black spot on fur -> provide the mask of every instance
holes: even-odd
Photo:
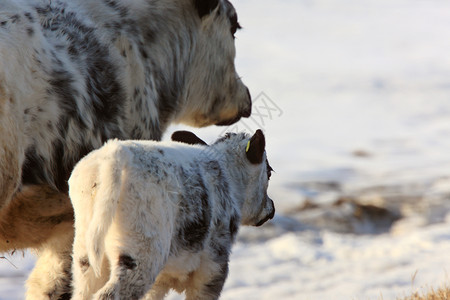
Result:
[[[159,98],[158,101],[158,110],[160,113],[160,122],[164,124],[171,120],[169,119],[177,109],[179,96],[178,92],[182,88],[179,86],[172,86],[168,84],[164,83],[160,83],[160,87],[158,91]],[[175,77],[173,82],[179,82]]]
[[[141,55],[144,59],[148,59],[148,54],[146,50],[142,45],[139,49]]]
[[[79,264],[82,272],[85,273],[90,266],[90,265],[89,261],[87,257],[83,257],[79,260]]]
[[[42,166],[45,164],[45,159],[36,152],[36,150],[33,146],[28,148],[25,154],[25,161],[22,168],[22,184],[37,184],[46,182],[48,176]]]
[[[231,237],[234,239],[237,234],[239,227],[239,219],[236,215],[232,215],[230,219],[230,221],[229,228]]]
[[[178,241],[183,248],[197,251],[203,248],[203,243],[207,236],[211,225],[211,207],[209,202],[210,200],[208,196],[206,187],[200,174],[198,173],[189,177],[181,168],[182,176],[180,177],[188,179],[182,184],[186,187],[184,192],[181,195],[181,209],[180,216],[181,224],[178,233]]]
[[[113,0],[104,0],[104,2],[106,5],[114,10],[119,13],[120,17],[124,18],[128,15],[128,11],[127,8],[119,4],[117,1]]]
[[[182,244],[185,248],[195,250],[199,250],[202,248],[202,244],[206,237],[209,230],[209,223],[210,213],[209,202],[208,204],[206,193],[201,195],[202,203],[201,210],[201,214],[189,220],[185,221],[179,233],[179,237]]]
[[[132,270],[137,267],[136,261],[129,255],[127,254],[122,254],[119,256],[118,263],[119,267],[123,268],[121,269]]]
[[[12,23],[16,23],[16,22],[21,20],[21,19],[20,15],[16,14],[12,16],[11,15],[10,19]]]
[[[24,15],[32,24],[34,21],[34,19],[30,12],[25,12]]]
[[[90,152],[93,148],[92,146],[80,144],[77,148],[77,156],[68,161],[65,157],[65,153],[67,145],[61,141],[57,140],[53,142],[53,154],[52,161],[54,162],[53,166],[53,170],[54,177],[53,182],[54,180],[56,186],[60,191],[64,192],[68,192],[68,185],[67,181],[74,166],[77,161]]]
[[[158,35],[157,32],[158,34],[157,30],[150,28],[146,30],[144,34],[146,44],[154,43]]]
[[[77,110],[75,105],[76,101],[75,97],[79,96],[77,92],[73,87],[73,79],[72,75],[68,72],[62,69],[63,65],[59,67],[54,69],[50,75],[51,77],[49,81],[51,88],[49,88],[48,93],[57,97],[59,101],[59,105],[63,108],[70,117],[77,116],[78,114]],[[56,61],[60,59],[55,58]]]
[[[34,29],[30,27],[28,28],[27,29],[27,33],[29,37],[32,37],[34,34]]]
[[[57,299],[60,300],[68,300],[72,299],[72,293],[70,292],[68,292],[63,294]]]

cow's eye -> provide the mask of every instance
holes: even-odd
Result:
[[[239,23],[237,19],[237,15],[235,14],[230,18],[231,26],[231,33],[234,39],[237,30],[242,28]]]

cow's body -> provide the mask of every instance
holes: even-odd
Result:
[[[210,146],[196,146],[166,142],[111,141],[79,162],[70,179],[70,196],[75,210],[75,236],[73,260],[75,299],[90,299],[95,292],[95,299],[139,299],[147,293],[148,299],[161,299],[171,287],[179,292],[185,291],[187,299],[216,299],[220,294],[227,275],[230,250],[240,223],[248,225],[259,225],[273,217],[274,207],[266,192],[270,170],[262,150],[263,159],[258,163],[251,163],[246,157],[245,149],[250,137],[244,134],[230,135]],[[262,147],[257,141],[252,147]]]
[[[166,1],[146,0],[0,0],[0,251],[33,247],[39,249],[40,256],[47,258],[37,264],[41,274],[33,273],[29,282],[29,297],[39,299],[57,299],[68,285],[70,263],[68,259],[73,212],[67,197],[67,180],[74,165],[79,159],[111,138],[126,139],[159,139],[170,122],[181,122],[197,126],[231,123],[250,113],[250,100],[247,89],[238,78],[234,68],[234,43],[231,31],[234,25],[235,11],[227,0],[170,0]]]

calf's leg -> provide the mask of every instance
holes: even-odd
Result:
[[[109,281],[94,295],[94,299],[102,300],[109,299],[141,299],[152,287],[158,275],[163,268],[167,260],[170,249],[170,241],[166,238],[160,239],[155,237],[151,238],[140,235],[139,236],[133,235],[133,239],[126,238],[121,240],[121,244],[127,247],[111,247],[105,246],[111,270]]]
[[[209,266],[204,265],[197,271],[191,276],[190,283],[189,287],[186,290],[186,300],[212,300],[219,299],[222,290],[226,279],[228,274],[228,263],[227,261],[217,265],[213,262],[209,262]],[[212,266],[216,267],[214,272],[211,274]]]

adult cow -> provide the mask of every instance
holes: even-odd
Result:
[[[183,123],[199,127],[213,124],[226,125],[250,115],[251,101],[248,91],[236,73],[234,65],[234,34],[239,27],[234,7],[226,0],[0,0],[0,251],[28,248],[38,248],[39,260],[28,281],[27,298],[32,299],[54,299],[70,297],[70,258],[73,235],[73,211],[67,196],[67,180],[75,163],[92,150],[99,147],[110,138],[127,139],[160,139],[164,131],[171,122]]]

